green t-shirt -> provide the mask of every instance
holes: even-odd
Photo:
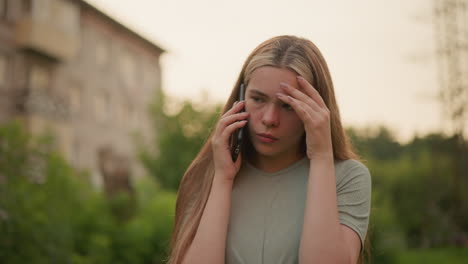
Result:
[[[266,173],[245,162],[236,177],[233,188],[231,209],[226,246],[226,264],[289,263],[298,263],[298,255],[303,222],[309,172],[309,160],[304,158],[287,168],[274,173]],[[355,160],[347,160],[335,163],[337,202],[340,222],[355,231],[359,236],[363,245],[367,230],[370,209],[371,189],[371,178],[368,169],[361,163]]]

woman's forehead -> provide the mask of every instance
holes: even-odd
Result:
[[[251,91],[262,92],[266,94],[275,94],[279,91],[280,83],[283,82],[288,84],[296,88],[300,88],[296,78],[298,75],[296,72],[287,68],[282,68],[269,66],[265,66],[257,69],[253,72],[250,80],[247,86],[246,91],[253,90]]]

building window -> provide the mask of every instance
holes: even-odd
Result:
[[[109,96],[104,93],[103,94],[99,94],[94,97],[94,110],[97,121],[102,122],[108,121],[110,118],[111,109],[110,100]]]
[[[7,4],[8,0],[0,0],[0,19],[2,18],[6,18],[7,16],[8,5]]]
[[[154,77],[155,72],[154,71],[151,67],[150,64],[148,64],[143,71],[143,85],[145,89],[151,90],[155,88]]]
[[[4,55],[0,54],[0,87],[5,86],[7,81],[7,57]]]
[[[78,113],[81,111],[82,105],[82,90],[78,87],[72,87],[70,90],[70,96],[69,98],[70,102],[70,106],[72,113]]]
[[[77,56],[80,62],[84,64],[88,61],[89,54],[87,52],[89,44],[90,41],[88,41],[90,36],[90,32],[89,34],[87,27],[83,27],[79,34],[79,48]]]
[[[53,9],[56,13],[54,14],[58,22],[59,20],[58,26],[65,32],[74,35],[79,33],[79,23],[80,25],[79,9],[71,3],[68,3],[64,1],[56,1],[53,5]]]
[[[30,15],[32,11],[31,1],[33,0],[23,0],[22,3],[22,14],[25,15]]]
[[[79,138],[75,138],[74,143],[73,141],[72,154],[72,160],[71,158],[72,164],[73,164],[77,167],[78,167],[82,166],[81,161],[81,145],[79,140],[77,139]]]
[[[124,124],[131,124],[131,119],[133,112],[133,108],[130,104],[126,104],[124,108],[123,115],[122,119],[123,119]]]
[[[95,50],[96,54],[96,62],[99,67],[103,67],[107,65],[109,54],[109,48],[106,40],[98,40],[96,46]]]
[[[59,136],[59,144],[60,144],[59,148],[62,153],[66,159],[67,161],[71,162],[73,157],[72,146],[72,136],[67,130],[63,130]]]
[[[124,126],[128,126],[127,125],[129,121],[129,111],[130,107],[128,103],[122,103],[120,106],[120,124]]]
[[[103,117],[105,121],[109,121],[111,118],[111,103],[110,96],[106,94],[103,99],[104,101],[104,115]]]
[[[133,129],[139,129],[140,121],[140,112],[139,114],[138,109],[134,108],[132,112],[131,113],[131,117],[130,115],[131,121],[131,125]]]
[[[51,14],[50,13],[51,8],[50,0],[36,0],[32,1],[32,14],[33,18],[43,22],[47,21]]]
[[[120,59],[120,65],[121,75],[126,86],[131,86],[135,85],[136,75],[136,67],[134,58],[133,58],[129,52],[123,52]]]
[[[41,89],[46,89],[50,84],[50,72],[44,67],[39,65],[35,65],[31,67],[30,72],[30,84],[32,88]]]
[[[121,116],[122,111],[121,106],[119,99],[119,98],[116,94],[112,94],[112,96],[110,96],[110,113],[112,120],[113,123],[116,124],[120,124],[122,123]]]
[[[93,99],[94,105],[94,114],[97,121],[102,121],[103,119],[104,106],[102,100],[99,95],[95,95]]]

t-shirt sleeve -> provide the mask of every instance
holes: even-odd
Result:
[[[337,201],[340,223],[349,227],[359,235],[361,242],[362,250],[364,247],[364,243],[368,227],[370,213],[371,193],[371,176],[369,171],[366,166],[359,162],[354,160],[347,160],[336,169],[337,177]]]

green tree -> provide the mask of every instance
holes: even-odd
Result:
[[[151,151],[150,148],[143,146],[141,150],[141,158],[143,163],[151,175],[155,177],[163,189],[176,191],[178,187],[183,174],[202,146],[207,139],[219,115],[221,108],[220,106],[199,107],[192,102],[187,100],[180,103],[180,110],[174,114],[167,114],[167,104],[169,103],[167,98],[163,98],[152,106],[152,113],[154,125],[157,134],[154,148],[157,151]]]
[[[405,144],[398,143],[390,131],[384,127],[377,128],[357,129],[349,128],[348,132],[359,153],[371,171],[373,190],[370,232],[373,251],[373,262],[379,263],[394,262],[396,253],[402,250],[420,248],[449,247],[466,243],[467,233],[467,210],[468,195],[465,191],[462,197],[458,196],[456,191],[458,183],[456,176],[457,172],[456,157],[457,153],[452,150],[457,143],[457,138],[435,133],[420,137],[415,137],[409,142]]]
[[[370,157],[377,160],[391,160],[400,155],[403,149],[401,145],[395,138],[391,130],[386,127],[382,126],[375,127],[362,129],[350,128],[346,129],[349,136],[353,144],[356,148],[359,154],[360,154],[365,158]]]
[[[85,182],[81,180],[84,176],[74,170],[54,151],[51,137],[33,137],[26,133],[18,123],[0,127],[0,263],[69,263],[73,256],[82,245],[75,243],[82,236],[84,242],[89,242],[89,232],[83,232],[84,236],[77,230],[82,220],[89,221],[89,219],[81,218],[79,214],[89,204],[82,201],[89,195]],[[110,256],[105,244],[100,248],[94,248],[102,260]],[[106,215],[105,211],[100,211],[100,221],[104,220]],[[79,252],[86,256],[85,251]]]
[[[33,137],[24,131],[19,124],[0,125],[0,263],[18,264],[23,263],[59,263],[94,264],[121,263],[164,263],[173,220],[175,201],[175,193],[159,190],[153,178],[147,178],[136,184],[137,208],[132,218],[125,222],[119,221],[112,212],[115,202],[107,200],[105,195],[85,181],[87,174],[76,171],[57,153],[53,151],[52,137]]]

